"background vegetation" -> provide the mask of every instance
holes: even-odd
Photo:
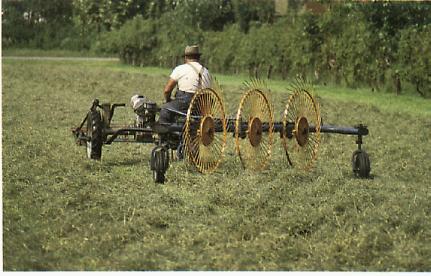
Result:
[[[232,73],[243,73],[264,78],[290,78],[300,74],[319,84],[332,83],[353,87],[369,87],[373,90],[398,94],[407,92],[419,94],[424,97],[431,97],[431,24],[431,3],[426,1],[412,2],[383,1],[379,2],[285,1],[288,5],[287,13],[282,16],[276,12],[275,5],[283,1],[263,0],[162,0],[154,1],[142,0],[122,1],[100,0],[63,1],[53,0],[45,1],[28,0],[24,1],[3,1],[4,14],[2,18],[3,34],[2,39],[3,47],[33,47],[45,49],[86,50],[101,54],[114,54],[119,56],[123,62],[138,66],[156,66],[171,67],[181,62],[181,55],[185,44],[200,44],[203,48],[205,64],[214,72]]]
[[[349,160],[355,148],[354,137],[324,134],[315,168],[308,173],[288,168],[277,138],[269,170],[260,172],[244,171],[234,153],[233,138],[228,136],[228,146],[222,166],[213,174],[204,175],[188,170],[184,162],[173,162],[167,173],[166,185],[154,185],[149,167],[151,145],[128,144],[120,143],[104,147],[101,163],[87,160],[85,149],[74,144],[70,129],[80,123],[94,98],[98,97],[103,102],[126,102],[138,91],[160,103],[162,99],[161,86],[168,76],[169,70],[125,66],[114,61],[48,61],[3,59],[3,144],[3,265],[6,270],[281,270],[402,271],[431,271],[431,207],[429,183],[431,169],[430,154],[431,121],[429,101],[416,96],[377,94],[361,89],[354,90],[329,87],[316,87],[324,122],[348,126],[361,123],[369,125],[370,135],[364,138],[365,146],[371,157],[373,179],[357,179],[352,176]],[[234,115],[241,95],[241,84],[247,77],[217,75],[223,85],[227,114]],[[276,120],[280,120],[282,111],[289,95],[285,93],[288,82],[270,81]],[[130,124],[134,118],[133,110],[128,107],[116,112],[113,123]]]

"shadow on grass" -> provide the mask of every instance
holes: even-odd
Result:
[[[113,160],[103,161],[103,165],[106,166],[128,166],[140,164],[144,164],[149,166],[149,160],[143,160],[140,158],[128,159],[120,158],[117,160]]]

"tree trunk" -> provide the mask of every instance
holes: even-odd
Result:
[[[269,65],[267,73],[267,79],[271,79],[271,78],[273,67],[272,63],[271,65]]]
[[[255,66],[254,69],[254,77],[257,78],[259,77],[259,66]]]
[[[416,89],[419,94],[423,97],[425,98],[425,93],[420,90],[420,81],[417,80],[415,81],[416,85]]]
[[[396,73],[394,77],[394,82],[396,91],[396,95],[400,95],[401,93],[401,83],[400,78],[398,73]]]

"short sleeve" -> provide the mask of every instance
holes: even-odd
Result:
[[[180,66],[177,66],[172,72],[170,76],[170,78],[178,82],[178,80],[179,80],[181,76],[181,72],[179,71],[181,71]]]

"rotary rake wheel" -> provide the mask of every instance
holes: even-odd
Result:
[[[262,89],[251,87],[242,97],[237,112],[235,123],[235,141],[236,151],[240,158],[243,167],[255,170],[263,170],[267,165],[271,155],[271,148],[273,140],[273,129],[274,125],[271,105]]]
[[[291,133],[282,136],[282,142],[289,164],[295,167],[307,170],[311,168],[317,157],[317,153],[320,142],[321,118],[319,106],[311,93],[311,86],[306,83],[302,80],[298,80],[294,85],[292,91],[294,93],[290,96],[284,112],[282,124],[283,124],[283,133]],[[290,124],[291,132],[287,131]]]
[[[214,171],[218,166],[222,158],[226,143],[226,136],[227,132],[225,114],[223,102],[216,91],[211,88],[205,88],[197,91],[193,97],[188,110],[183,134],[184,142],[184,152],[188,161],[196,167],[199,172],[206,173]]]

